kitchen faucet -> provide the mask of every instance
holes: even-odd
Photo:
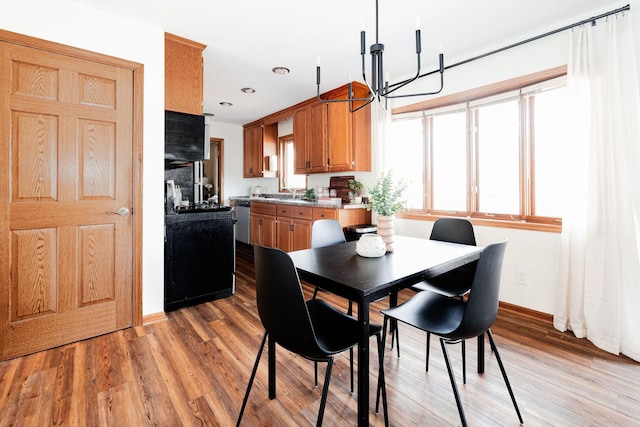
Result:
[[[295,200],[296,198],[296,189],[294,188],[283,188],[283,190],[290,192],[292,196],[292,199]]]

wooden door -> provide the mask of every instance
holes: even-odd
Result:
[[[175,111],[198,115],[202,114],[203,92],[203,51],[206,45],[171,34],[165,32],[165,110]]]
[[[311,109],[310,140],[308,145],[309,167],[309,172],[324,172],[327,168],[327,131],[326,127],[327,121],[327,105],[323,103],[318,102],[312,104]]]
[[[244,128],[243,156],[243,177],[247,178],[252,177],[262,177],[262,164],[263,156],[262,151],[263,129],[261,124],[257,124],[249,127]]]
[[[329,137],[328,141],[329,171],[349,171],[354,169],[352,163],[353,157],[352,152],[353,148],[352,135],[352,114],[349,110],[349,104],[345,102],[343,103],[330,103],[328,106],[328,133]]]
[[[269,215],[264,215],[262,218],[262,244],[269,247],[276,247],[276,217]]]
[[[282,217],[278,217],[276,226],[277,234],[276,239],[277,247],[283,251],[288,252],[292,250],[292,239],[293,219],[289,218]]]
[[[133,207],[132,177],[133,158],[133,71],[117,67],[8,43],[0,44],[0,358],[5,359],[30,353],[131,326],[133,322],[133,237],[132,216],[124,213]],[[109,213],[122,209],[123,216]]]
[[[293,134],[294,154],[294,172],[297,174],[306,174],[309,166],[309,160],[308,147],[309,143],[308,132],[310,109],[308,105],[294,112]]]
[[[262,217],[261,215],[250,213],[250,239],[251,245],[256,244],[262,245],[262,230],[261,225]]]
[[[311,225],[313,223],[309,220],[297,219],[293,219],[293,228],[292,249],[290,249],[294,251],[311,248]]]

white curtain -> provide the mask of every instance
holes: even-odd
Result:
[[[625,12],[572,30],[568,74],[568,87],[575,105],[572,110],[575,129],[566,160],[570,177],[563,219],[562,243],[556,311],[554,317],[554,327],[562,331],[569,329],[578,337],[585,337],[604,350],[617,354],[622,353],[640,362],[640,107],[630,12]]]

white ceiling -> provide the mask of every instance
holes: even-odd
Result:
[[[359,33],[363,22],[367,35],[367,46],[374,42],[375,0],[325,0],[315,2],[292,0],[76,0],[80,3],[130,18],[207,45],[204,54],[204,111],[215,114],[214,121],[239,124],[247,123],[314,96],[316,92],[316,60],[320,57],[322,68],[321,92],[346,84],[349,74],[361,81]],[[437,54],[441,43],[445,54],[445,62],[451,63],[519,41],[625,5],[618,0],[379,0],[379,42],[385,45],[384,62],[392,81],[415,73],[415,39],[416,17],[420,22],[422,37],[422,72],[434,70],[437,66]],[[271,69],[276,66],[288,67],[292,72],[286,76],[272,74]],[[253,87],[257,92],[251,95],[240,92],[242,87]],[[233,103],[233,107],[223,107],[218,104],[224,100]]]

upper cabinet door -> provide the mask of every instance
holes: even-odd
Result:
[[[194,114],[202,114],[203,94],[203,63],[202,52],[207,46],[172,34],[165,33],[165,110]]]

